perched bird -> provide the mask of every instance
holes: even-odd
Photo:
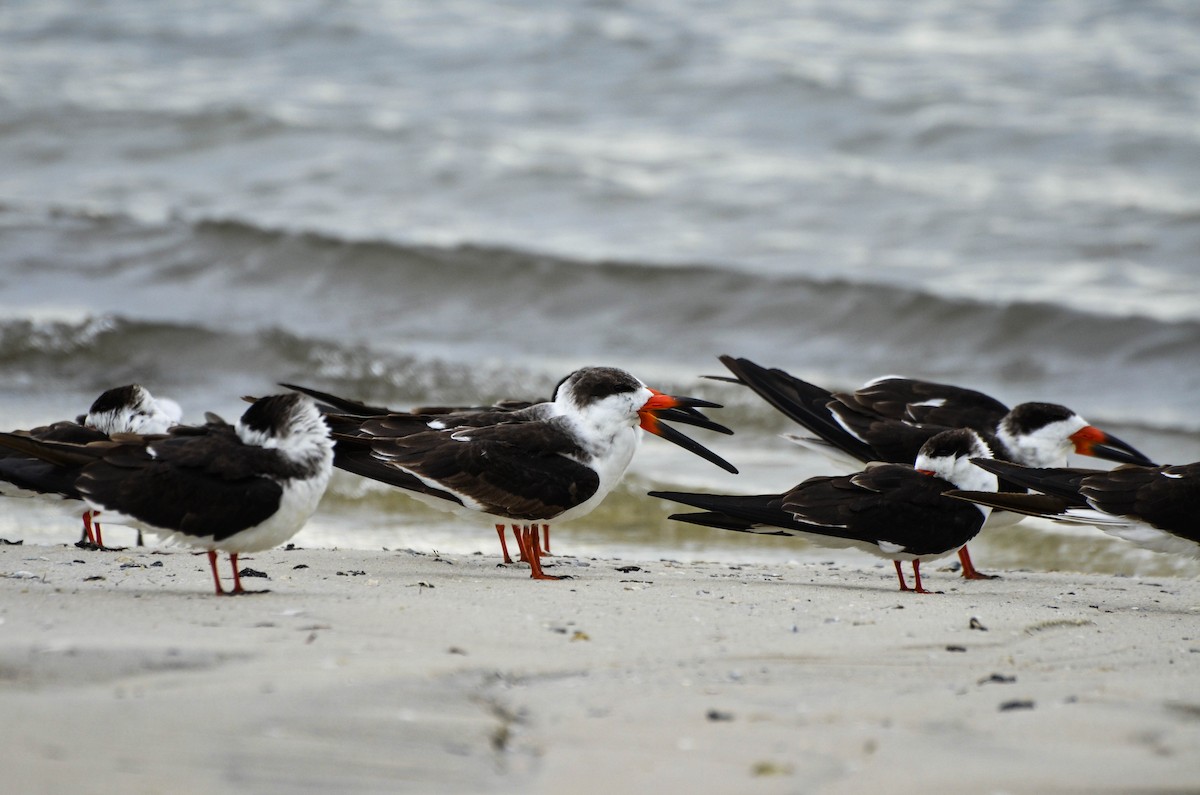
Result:
[[[1037,492],[992,494],[969,491],[951,491],[948,495],[980,504],[1064,523],[1094,525],[1104,532],[1150,550],[1200,558],[1200,463],[1157,467],[1125,466],[1109,471],[1071,468],[1032,468],[1006,462],[980,460],[975,464],[1001,477]]]
[[[41,440],[82,444],[108,440],[111,435],[120,433],[161,434],[181,421],[180,406],[172,400],[155,397],[141,385],[131,384],[106,390],[92,404],[87,414],[74,421],[63,421],[25,431],[12,432]],[[58,500],[82,500],[74,486],[75,471],[53,465],[36,457],[6,448],[0,450],[0,496],[15,497],[36,497]],[[105,550],[100,526],[92,510],[86,508],[83,512],[83,536],[78,545]]]
[[[91,507],[114,514],[118,523],[138,527],[167,539],[207,550],[217,595],[224,594],[216,566],[217,551],[228,552],[233,570],[233,594],[245,593],[237,567],[238,554],[265,550],[285,542],[300,529],[316,509],[332,474],[333,444],[327,425],[310,399],[296,393],[261,398],[248,408],[235,427],[213,418],[203,427],[176,427],[170,434],[144,436],[125,434],[84,445],[40,440],[15,434],[0,434],[0,444],[75,473],[74,486]]]
[[[502,540],[504,522],[534,523],[513,526],[534,579],[552,579],[541,570],[537,545],[539,523],[566,521],[589,513],[620,481],[640,441],[640,428],[674,442],[732,472],[738,471],[722,458],[660,421],[667,415],[675,419],[685,413],[692,425],[715,429],[722,427],[686,409],[718,406],[707,401],[666,395],[651,389],[626,371],[607,367],[589,367],[575,371],[560,382],[551,401],[511,410],[420,415],[408,413],[373,416],[328,415],[337,443],[336,467],[405,489],[415,497],[440,508],[471,516],[483,514],[493,517]]]
[[[834,393],[777,369],[767,369],[747,359],[721,355],[720,359],[736,377],[735,381],[750,387],[770,404],[809,431],[810,435],[788,435],[789,439],[830,456],[849,469],[870,461],[911,462],[924,442],[942,430],[965,427],[973,429],[983,437],[995,458],[1035,466],[1065,466],[1070,452],[1126,463],[1153,465],[1147,457],[1123,441],[1095,427],[1067,407],[1050,403],[1022,403],[1012,408],[980,392],[955,386],[891,376],[875,379],[852,393]],[[964,578],[983,579],[989,577],[976,570],[965,546],[959,553]],[[993,513],[988,526],[1003,526],[1020,520],[1021,516],[998,511]],[[1002,482],[1001,490],[1014,488]]]
[[[938,558],[959,549],[980,531],[990,510],[979,505],[975,511],[962,510],[958,503],[943,496],[949,490],[995,491],[997,478],[969,463],[972,457],[987,457],[990,453],[980,435],[966,428],[939,432],[922,446],[913,465],[878,463],[852,475],[811,477],[784,494],[741,496],[655,491],[649,495],[699,508],[706,512],[674,514],[669,518],[704,526],[757,534],[800,537],[823,546],[856,548],[893,560],[902,591],[909,590],[901,569],[901,561],[912,561],[916,592],[925,593],[919,571],[921,561]]]

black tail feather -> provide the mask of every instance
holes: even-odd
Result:
[[[39,440],[22,434],[0,433],[0,446],[5,447],[58,466],[71,467],[81,467],[99,458],[99,450],[76,444]]]
[[[718,358],[744,384],[782,413],[839,449],[865,463],[875,459],[870,447],[850,434],[835,419],[827,405],[836,398],[828,390],[797,378],[779,369],[767,369],[747,359],[723,355]]]
[[[1070,505],[1083,506],[1087,504],[1079,492],[1083,479],[1095,473],[1099,470],[1089,469],[1061,468],[1034,468],[995,459],[972,459],[972,463],[996,475],[1005,482],[1056,497]]]
[[[1053,518],[1062,514],[1069,508],[1073,506],[1073,502],[1058,496],[1036,493],[990,492],[982,492],[952,490],[945,492],[945,496],[1029,516]]]
[[[757,526],[785,527],[796,523],[791,515],[782,510],[780,495],[754,495],[744,496],[658,491],[651,491],[649,495],[701,509],[706,514],[681,514],[670,517],[697,524],[728,529],[748,531]],[[702,521],[694,517],[704,517]]]
[[[383,416],[393,412],[393,410],[383,407],[370,406],[366,404],[307,387],[281,382],[280,386],[306,395],[320,402],[318,407],[324,414],[335,413],[340,413],[358,417],[368,417]]]

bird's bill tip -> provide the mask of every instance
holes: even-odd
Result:
[[[1154,462],[1126,442],[1093,426],[1088,425],[1070,436],[1078,454],[1100,458],[1118,463],[1154,466]]]
[[[654,412],[643,409],[640,413],[641,419],[640,427],[648,432],[675,444],[715,464],[730,473],[738,474],[737,468],[720,456],[689,437],[662,422]]]

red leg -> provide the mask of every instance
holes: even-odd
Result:
[[[233,594],[240,594],[245,593],[245,590],[241,583],[238,568],[238,553],[230,553],[230,562],[232,567],[234,583]]]
[[[531,579],[558,580],[562,577],[545,574],[541,567],[539,550],[541,546],[537,524],[532,524],[521,530],[525,540],[525,545],[530,551]]]
[[[914,592],[926,594],[932,592],[923,588],[919,571],[920,559],[913,559],[912,564],[915,581],[915,585]]]
[[[93,511],[87,509],[82,516],[84,532],[84,537],[81,542],[85,540],[94,547],[98,546],[92,528],[92,521]]]
[[[513,524],[512,530],[517,540],[520,553],[519,561],[533,565],[532,561],[538,558],[538,554],[530,549],[531,536],[528,525],[520,526]]]
[[[995,579],[997,575],[990,575],[979,572],[973,565],[967,548],[965,545],[958,550],[958,556],[962,565],[962,576],[966,579]]]
[[[550,526],[547,524],[542,524],[543,540],[544,545],[543,548],[544,553],[549,554],[551,553],[550,546]]]
[[[119,551],[125,548],[109,548],[104,545],[101,526],[99,521],[100,511],[89,510],[84,512],[82,516],[84,528],[84,532],[79,543],[80,546],[89,545],[96,550]]]
[[[521,550],[521,557],[520,559],[522,563],[528,563],[530,557],[529,546],[521,543],[522,536],[521,532],[528,530],[528,525],[512,525],[512,533],[517,539],[517,545]]]
[[[894,560],[894,564],[897,576],[898,576],[901,591],[906,591],[910,590],[907,585],[901,568],[901,562],[898,560]]]
[[[213,550],[208,550],[207,555],[214,580],[216,591],[216,595],[224,595],[225,593],[221,585],[217,568],[216,559],[217,561],[217,553]]]
[[[520,526],[513,524],[512,529],[518,546],[519,554],[519,562],[528,562],[529,558],[527,554],[526,538]]]
[[[510,565],[513,561],[509,554],[506,543],[505,534],[505,528],[503,524],[496,524],[495,528],[498,534],[502,549],[503,555],[503,562]]]

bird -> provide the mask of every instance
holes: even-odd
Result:
[[[47,441],[14,434],[0,434],[0,446],[14,449],[74,472],[74,487],[93,509],[112,513],[118,521],[207,552],[217,595],[251,593],[242,586],[237,564],[239,554],[273,548],[294,536],[314,512],[326,488],[333,469],[333,442],[323,417],[309,398],[293,393],[264,397],[250,405],[235,426],[212,415],[204,426],[176,426],[170,433],[153,435],[119,434],[110,439],[83,444]],[[217,568],[217,551],[228,552],[233,571],[233,590],[224,591]]]
[[[335,467],[405,489],[411,496],[463,516],[491,516],[503,540],[503,524],[511,522],[523,555],[529,560],[532,579],[560,579],[543,573],[539,560],[537,524],[572,520],[591,512],[620,481],[640,441],[639,428],[663,437],[735,474],[738,469],[719,456],[662,422],[663,416],[686,416],[691,424],[716,430],[723,427],[690,410],[718,406],[708,401],[668,395],[652,389],[627,371],[611,367],[585,367],[572,372],[555,387],[553,400],[511,410],[422,415],[407,413],[366,416],[327,414],[337,445]]]
[[[316,401],[337,435],[367,436],[380,435],[395,437],[428,430],[443,430],[456,427],[480,427],[498,424],[526,422],[554,415],[553,400],[505,399],[489,405],[457,406],[422,406],[403,411],[368,404],[301,385],[281,383],[283,387],[306,394]],[[695,426],[729,435],[732,430],[711,420],[698,410],[697,406],[719,407],[715,404],[690,398],[687,403],[655,410],[656,418]],[[362,462],[348,455],[348,442],[335,446],[335,466],[357,474],[373,475],[361,472]],[[517,539],[521,562],[529,562],[522,535],[531,528],[538,533],[537,525],[522,526],[514,524],[512,530]],[[505,538],[505,524],[496,522],[495,527],[501,546],[504,564],[512,564]],[[550,553],[550,524],[541,522],[540,531],[544,541],[544,548],[533,547],[534,552]],[[736,469],[704,448],[689,448],[734,473]],[[671,427],[660,426],[659,434],[677,443],[682,439]],[[387,418],[385,422],[367,425],[366,420]],[[563,378],[554,389],[554,395],[567,379]],[[373,466],[368,462],[367,468],[373,470]]]
[[[156,398],[141,384],[129,384],[106,390],[92,403],[87,413],[74,421],[64,420],[46,426],[12,432],[41,440],[85,444],[109,439],[111,435],[120,433],[159,434],[180,422],[182,413],[179,404],[167,398]],[[0,454],[0,496],[15,497],[34,497],[57,500],[82,500],[73,485],[73,473],[68,469],[59,468],[37,458],[9,449],[1,449]],[[85,509],[83,513],[83,535],[76,546],[104,550],[111,549],[104,545],[101,528],[92,509]]]
[[[947,555],[963,546],[980,531],[991,509],[975,504],[975,511],[963,510],[960,503],[942,496],[955,488],[983,492],[996,490],[997,477],[971,464],[971,458],[991,455],[982,437],[970,428],[941,431],[923,444],[913,464],[875,463],[852,475],[813,476],[782,494],[737,496],[652,490],[649,495],[700,509],[705,512],[672,514],[669,518],[698,525],[749,533],[803,538],[824,546],[857,548],[893,561],[901,591],[909,591],[900,563],[911,560],[916,593],[927,593],[920,576],[920,562]]]
[[[1033,490],[1029,493],[988,494],[969,491],[950,491],[950,496],[993,507],[1070,524],[1087,524],[1146,549],[1200,559],[1200,463],[1149,467],[1128,465],[1111,470],[1024,467],[1013,463],[979,459],[975,464],[1000,477]]]
[[[870,381],[853,393],[834,393],[775,368],[768,369],[746,359],[725,355],[718,357],[736,378],[717,377],[746,385],[781,412],[805,428],[810,435],[788,435],[789,440],[823,453],[849,470],[871,461],[909,463],[925,441],[942,430],[969,427],[982,436],[995,458],[1035,466],[1065,466],[1070,451],[1122,463],[1154,465],[1148,457],[1120,439],[1089,424],[1073,410],[1058,404],[1030,401],[1011,408],[984,393],[958,386],[886,375]],[[965,545],[959,553],[964,579],[989,579],[975,568]],[[1018,522],[1021,516],[995,510],[988,526],[997,527]],[[1014,488],[1002,482],[1001,490]]]

